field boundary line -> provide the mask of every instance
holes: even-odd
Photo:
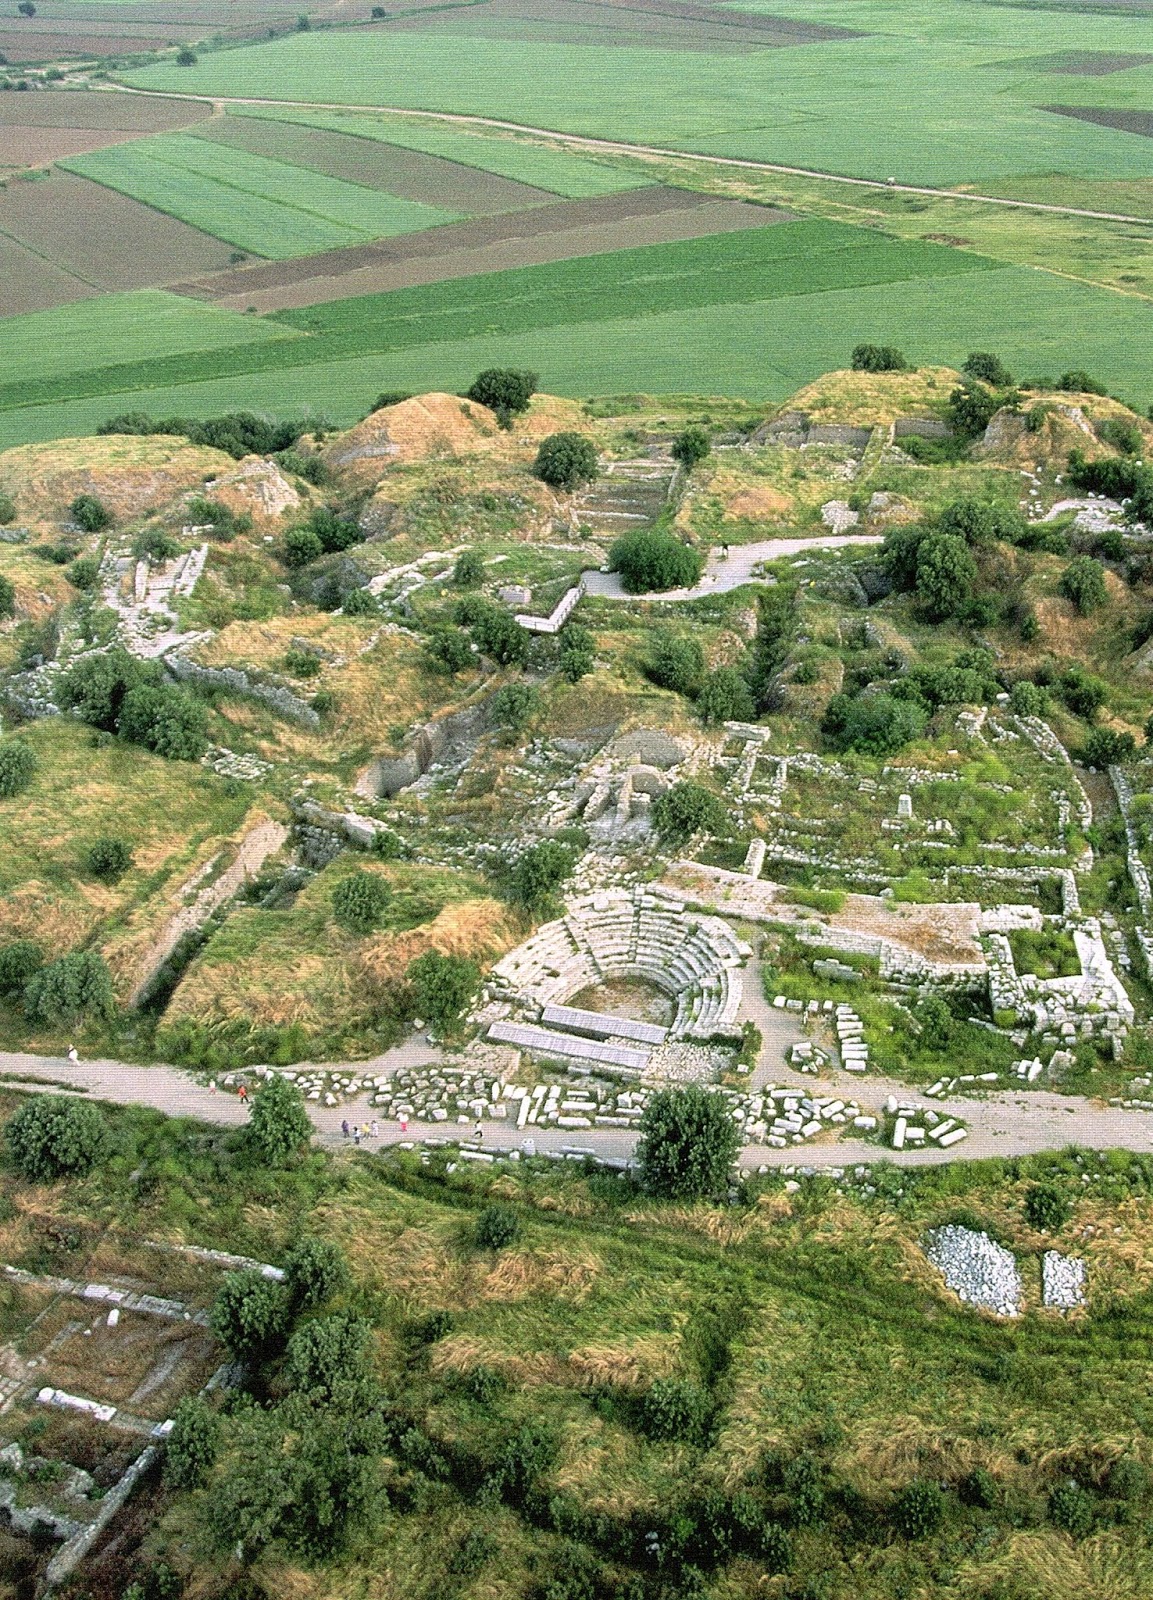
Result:
[[[222,105],[249,105],[320,111],[337,111],[419,118],[474,127],[486,127],[545,138],[602,154],[648,156],[774,173],[889,192],[904,193],[1091,219],[1139,225],[1153,229],[1153,218],[857,177],[795,166],[596,138],[470,114],[438,112],[388,106],[309,102],[237,96],[217,96],[213,101]],[[185,100],[203,100],[206,96],[169,90],[147,90],[119,84],[106,91]]]

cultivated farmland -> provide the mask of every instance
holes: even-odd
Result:
[[[280,258],[456,221],[455,213],[385,194],[305,169],[182,134],[172,134],[78,157],[61,164],[71,170],[126,194],[243,249],[263,256]]]

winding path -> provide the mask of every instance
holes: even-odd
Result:
[[[689,601],[731,591],[754,580],[754,568],[764,563],[787,556],[855,545],[880,545],[883,541],[883,535],[830,535],[805,538],[779,538],[731,547],[727,555],[717,548],[710,549],[701,581],[694,587],[631,596],[626,592],[617,574],[591,570],[582,574],[586,594],[600,598],[634,600]]]
[[[885,1150],[862,1139],[843,1139],[778,1149],[749,1144],[741,1154],[745,1167],[799,1165],[814,1167],[844,1166],[886,1159],[900,1165],[940,1164],[951,1160],[1031,1154],[1075,1144],[1096,1149],[1153,1150],[1153,1112],[1110,1107],[1090,1099],[1022,1088],[996,1091],[980,1099],[954,1097],[935,1100],[932,1105],[943,1114],[961,1117],[969,1124],[969,1138],[953,1149]],[[249,1113],[233,1092],[220,1089],[215,1093],[187,1072],[165,1065],[142,1066],[105,1060],[71,1062],[62,1058],[0,1052],[0,1082],[11,1089],[57,1093],[64,1084],[109,1103],[147,1105],[171,1116],[191,1117],[224,1126],[240,1126]],[[871,1074],[864,1077],[837,1071],[815,1080],[772,1062],[762,1065],[755,1076],[807,1092],[837,1093],[871,1107],[880,1106],[891,1093],[903,1100],[921,1101],[925,1098],[906,1084]],[[579,1149],[620,1161],[630,1156],[635,1139],[629,1130],[603,1129],[570,1130],[533,1129],[536,1150]],[[348,1065],[360,1075],[377,1075],[438,1060],[439,1051],[416,1037],[376,1058]],[[341,1122],[351,1115],[362,1122],[373,1115],[367,1104],[352,1102],[332,1108],[310,1103],[308,1109],[321,1144],[342,1145]],[[471,1140],[472,1126],[412,1122],[406,1134],[394,1123],[381,1122],[379,1147],[421,1138]],[[494,1121],[485,1125],[485,1151],[522,1149],[522,1136]]]
[[[928,196],[934,198],[1153,227],[1153,218],[881,180],[847,176],[843,174],[771,162],[709,154],[580,135],[491,117],[380,105],[270,99],[261,97],[223,96],[168,90],[139,89],[118,83],[100,91],[136,94],[211,104],[215,113],[227,105],[256,105],[320,111],[342,111],[410,117],[467,126],[478,126],[549,139],[594,153],[629,156],[655,157],[708,165],[781,174],[875,190]]]

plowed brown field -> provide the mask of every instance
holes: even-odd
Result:
[[[655,186],[588,200],[581,200],[429,230],[422,233],[283,262],[265,263],[208,278],[171,284],[172,289],[234,309],[270,312],[500,270],[764,226],[787,218],[785,212],[676,189]]]
[[[523,183],[439,157],[366,138],[294,123],[239,116],[216,118],[200,131],[215,141],[270,158],[295,164],[404,198],[475,216],[496,214],[556,203],[556,195]]]
[[[9,183],[0,193],[0,232],[32,251],[47,285],[54,283],[53,268],[69,274],[55,295],[41,294],[35,308],[66,303],[78,297],[72,272],[83,274],[85,294],[98,290],[124,290],[160,285],[191,272],[215,271],[228,266],[229,247],[179,221],[75,175],[54,171],[48,179]],[[30,309],[18,284],[0,275],[0,316]]]
[[[76,278],[32,252],[15,240],[0,234],[0,317],[47,309],[96,295],[100,291]]]

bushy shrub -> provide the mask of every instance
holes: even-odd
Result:
[[[728,1185],[733,1164],[740,1146],[740,1134],[722,1097],[693,1084],[682,1088],[661,1090],[652,1095],[639,1122],[639,1137],[635,1154],[640,1180],[647,1191],[664,1198],[697,1199],[722,1192]]]
[[[43,957],[39,945],[30,940],[17,940],[0,947],[0,997],[11,1000],[21,997],[28,980],[43,966]]]
[[[291,569],[300,569],[318,559],[324,551],[319,535],[309,526],[300,526],[288,530],[283,537],[281,549],[283,563]]]
[[[406,976],[412,990],[414,1003],[418,1014],[442,1028],[455,1024],[474,999],[480,982],[480,972],[476,963],[467,958],[429,950],[409,963]]]
[[[200,1487],[206,1480],[216,1460],[219,1451],[221,1427],[218,1416],[200,1396],[187,1396],[179,1402],[173,1415],[173,1425],[166,1442],[163,1469],[164,1483],[175,1489],[185,1490]]]
[[[255,1095],[252,1103],[249,1129],[252,1140],[263,1159],[271,1166],[282,1166],[311,1138],[312,1128],[301,1089],[278,1074],[270,1074]]]
[[[1056,1486],[1050,1494],[1048,1502],[1049,1517],[1054,1525],[1077,1540],[1087,1537],[1092,1531],[1095,1519],[1095,1507],[1093,1499],[1085,1489],[1073,1480],[1069,1480]]]
[[[340,553],[364,541],[364,535],[355,520],[342,516],[325,506],[317,506],[311,511],[307,527],[318,537],[323,553]]]
[[[697,712],[706,724],[717,725],[727,721],[748,721],[756,717],[756,707],[746,680],[735,667],[721,667],[709,673],[702,683],[696,699]]]
[[[55,1095],[37,1095],[26,1101],[9,1120],[5,1133],[10,1158],[23,1176],[34,1182],[50,1182],[62,1177],[85,1176],[105,1159],[110,1145],[107,1124],[99,1106],[81,1100]]]
[[[914,1479],[898,1492],[893,1507],[893,1520],[897,1530],[907,1539],[919,1539],[930,1536],[940,1527],[944,1513],[944,1501],[939,1485],[931,1480]]]
[[[673,458],[690,471],[711,453],[711,442],[707,431],[699,425],[689,425],[677,436],[672,445],[671,450]]]
[[[446,626],[433,630],[429,635],[426,648],[431,662],[436,668],[450,675],[466,669],[474,663],[474,653],[469,637],[460,629]]]
[[[538,374],[525,370],[493,368],[479,373],[466,393],[466,398],[486,406],[497,414],[498,419],[507,419],[526,411],[539,382]]]
[[[1107,395],[1107,388],[1082,369],[1073,369],[1062,374],[1054,386],[1057,391],[1080,393],[1102,396]]]
[[[534,467],[536,475],[552,487],[573,491],[594,480],[598,474],[598,458],[595,444],[583,435],[567,430],[547,436],[540,444]]]
[[[0,741],[0,800],[12,798],[27,789],[38,766],[38,759],[33,749],[26,741],[15,737]]]
[[[379,874],[358,870],[341,879],[334,889],[332,900],[334,917],[340,926],[350,933],[364,935],[372,932],[380,926],[391,898],[391,889]]]
[[[690,635],[678,634],[664,627],[655,636],[644,669],[646,676],[658,686],[688,697],[694,696],[700,687],[704,672],[704,654],[699,641]]]
[[[1060,593],[1074,603],[1081,614],[1087,616],[1104,604],[1107,598],[1103,567],[1100,562],[1087,555],[1078,555],[1072,560],[1062,573],[1059,583]]]
[[[986,545],[999,540],[1016,543],[1028,526],[1019,511],[981,499],[974,495],[963,495],[945,504],[935,518],[934,525],[937,532],[962,538],[970,546]]]
[[[998,356],[994,353],[977,351],[968,355],[961,369],[964,374],[997,388],[1010,388],[1014,382],[1013,376]]]
[[[530,635],[517,624],[513,616],[502,607],[479,597],[470,597],[471,604],[461,601],[458,613],[466,621],[471,639],[477,650],[503,666],[526,666],[530,651]]]
[[[977,567],[966,542],[954,534],[936,533],[928,536],[920,543],[917,554],[916,595],[930,620],[941,621],[957,615],[971,597],[978,575]]]
[[[1105,683],[1087,672],[1078,665],[1074,665],[1063,674],[1058,685],[1061,697],[1072,712],[1086,720],[1092,720],[1107,698],[1108,690]]]
[[[0,574],[0,619],[11,617],[15,610],[15,586],[5,575]]]
[[[1099,439],[1126,455],[1137,456],[1142,452],[1144,441],[1142,433],[1137,424],[1122,418],[1110,417],[1095,424],[1095,431]]]
[[[524,850],[514,863],[510,877],[510,898],[530,911],[539,912],[549,905],[556,890],[571,873],[574,865],[574,855],[571,849],[556,840],[546,839]]]
[[[515,1211],[507,1205],[495,1204],[485,1207],[477,1219],[475,1232],[476,1242],[479,1248],[497,1251],[504,1249],[516,1242],[520,1232],[519,1220]]]
[[[483,583],[485,572],[485,561],[478,550],[466,550],[457,557],[453,570],[452,581],[457,587],[469,589],[475,588]]]
[[[1015,683],[1010,692],[1010,706],[1013,712],[1020,716],[1043,717],[1049,709],[1049,695],[1044,688],[1028,680],[1023,679]]]
[[[264,1277],[258,1269],[247,1269],[226,1275],[210,1312],[210,1327],[234,1359],[245,1363],[258,1364],[276,1351],[287,1330],[289,1315],[288,1299],[282,1285]]]
[[[1039,1231],[1058,1232],[1068,1220],[1072,1212],[1072,1204],[1066,1192],[1055,1183],[1042,1182],[1030,1186],[1024,1197],[1023,1210],[1030,1225]]]
[[[1091,731],[1081,752],[1081,759],[1084,765],[1102,770],[1112,766],[1123,764],[1133,759],[1136,753],[1134,735],[1105,728],[1097,728]]]
[[[653,824],[663,840],[670,844],[681,843],[698,832],[722,833],[728,830],[728,814],[723,801],[715,792],[692,780],[681,780],[657,798],[652,807]]]
[[[150,527],[141,531],[134,540],[132,549],[134,557],[138,560],[147,560],[152,563],[160,564],[176,557],[180,547],[174,538],[162,527]]]
[[[829,702],[822,724],[822,730],[835,748],[882,756],[895,753],[923,733],[927,719],[925,711],[913,701],[895,699],[891,694],[877,693],[852,697],[842,694],[834,696]]]
[[[306,650],[292,649],[287,651],[283,659],[284,670],[292,676],[299,679],[310,679],[319,675],[322,668],[322,661],[315,653]]]
[[[857,344],[851,354],[851,370],[873,373],[897,372],[910,370],[910,365],[900,350],[893,346],[868,343]]]
[[[306,1236],[298,1241],[289,1251],[284,1264],[284,1287],[294,1311],[311,1311],[319,1309],[349,1287],[351,1279],[348,1263],[339,1245],[328,1239]]]
[[[30,1020],[50,1025],[76,1020],[83,1016],[101,1019],[109,1018],[115,1010],[115,996],[110,973],[103,959],[94,952],[71,952],[40,968],[27,982],[24,993],[24,1010]]]
[[[997,1482],[985,1467],[977,1466],[962,1481],[959,1487],[960,1498],[965,1504],[982,1509],[991,1509],[996,1505],[998,1498]]]
[[[174,685],[146,683],[130,690],[124,697],[117,722],[117,729],[121,736],[167,759],[197,761],[207,750],[207,714],[204,705],[187,691]]]
[[[655,1379],[644,1396],[640,1414],[642,1427],[647,1436],[656,1440],[698,1440],[708,1415],[709,1405],[707,1392],[697,1383],[688,1379],[671,1377]]]
[[[88,870],[96,877],[108,883],[116,883],[133,863],[132,851],[125,841],[115,836],[100,836],[88,847],[85,858]]]
[[[285,1379],[292,1388],[308,1395],[320,1404],[332,1404],[351,1388],[362,1388],[370,1376],[367,1358],[372,1332],[370,1324],[363,1318],[342,1312],[338,1312],[306,1322],[293,1333],[288,1343]]]
[[[650,529],[626,534],[614,542],[609,551],[610,568],[620,574],[623,586],[630,595],[666,591],[677,588],[691,588],[699,580],[703,566],[703,557],[698,552],[665,531]]]
[[[90,591],[96,587],[99,576],[100,564],[97,558],[92,556],[80,556],[70,563],[65,574],[71,584],[80,591]]]
[[[346,616],[371,616],[379,614],[379,602],[367,587],[353,588],[344,598],[342,609]]]
[[[512,733],[520,733],[539,711],[541,703],[540,691],[530,683],[514,682],[504,685],[495,692],[490,703],[491,714],[496,724]]]
[[[15,521],[16,513],[16,505],[12,495],[0,490],[0,526],[9,525]]]
[[[110,526],[113,520],[111,514],[100,500],[92,494],[82,493],[73,500],[69,508],[71,517],[77,526],[86,532],[93,533],[99,532]]]

